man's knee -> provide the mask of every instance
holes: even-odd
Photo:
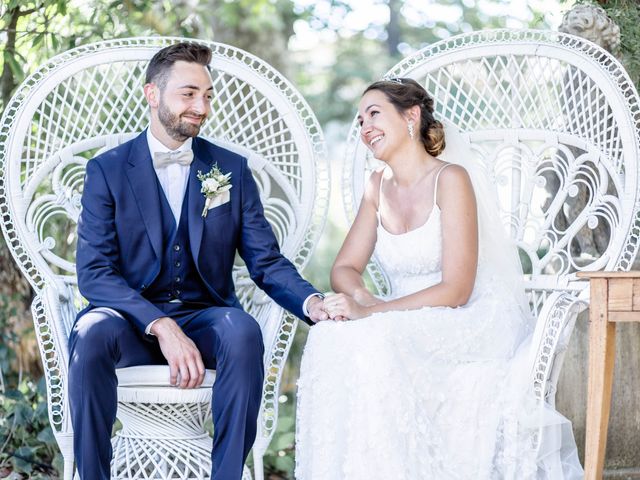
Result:
[[[224,347],[233,357],[252,357],[261,359],[264,351],[262,333],[259,325],[254,318],[242,310],[230,308],[225,313],[225,317],[222,323],[222,332],[219,332],[221,341],[225,344]]]
[[[111,343],[117,339],[125,329],[132,328],[128,321],[119,314],[113,310],[105,308],[96,308],[89,311],[76,320],[70,336],[70,346],[72,350],[82,349],[84,354],[93,352],[97,355],[103,355],[103,347],[109,347]]]

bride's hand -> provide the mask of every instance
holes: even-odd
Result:
[[[357,302],[354,298],[344,294],[337,294],[329,296],[325,300],[325,310],[331,319],[336,320],[354,320],[368,316],[368,312],[367,307]]]

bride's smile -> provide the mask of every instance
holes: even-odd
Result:
[[[389,163],[394,158],[407,157],[407,149],[411,147],[411,143],[407,128],[408,120],[391,104],[382,92],[372,91],[364,95],[360,104],[358,120],[361,127],[361,138],[363,142],[372,152],[376,158]]]

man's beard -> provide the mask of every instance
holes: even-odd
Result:
[[[170,137],[177,141],[183,141],[188,138],[197,136],[200,130],[201,124],[197,125],[189,122],[182,121],[179,115],[177,115],[172,112],[161,102],[158,109],[158,117],[160,122],[163,126]]]

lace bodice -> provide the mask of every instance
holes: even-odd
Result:
[[[435,284],[441,280],[442,238],[440,212],[439,207],[435,203],[432,211],[424,224],[414,230],[401,234],[393,234],[386,230],[378,216],[377,239],[374,252],[375,256],[390,279],[392,298],[406,295]]]
[[[389,295],[393,298],[407,295],[428,287],[439,282],[442,275],[442,245],[441,212],[437,202],[437,190],[439,177],[442,172],[449,164],[443,164],[435,175],[432,209],[426,221],[419,227],[401,234],[390,233],[383,225],[379,211],[377,213],[377,239],[374,251],[375,256],[390,280],[391,291]],[[380,203],[383,182],[381,177],[379,196]]]

